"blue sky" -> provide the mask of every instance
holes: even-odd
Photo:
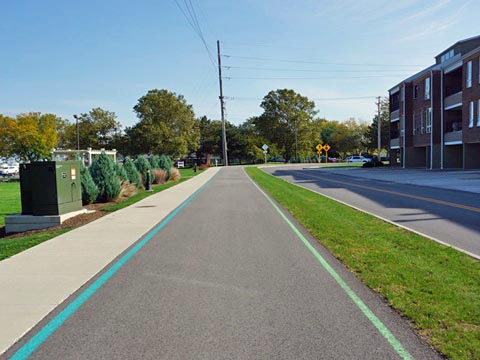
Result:
[[[184,95],[188,103],[192,104],[196,115],[219,120],[218,75],[216,67],[216,39],[221,40],[223,56],[224,94],[227,98],[227,119],[236,124],[261,113],[261,98],[271,90],[290,88],[314,100],[321,116],[331,120],[345,120],[352,117],[370,122],[376,109],[374,96],[387,95],[387,90],[406,77],[433,63],[433,57],[456,41],[480,34],[480,1],[422,0],[333,0],[276,0],[176,0],[188,16],[186,4],[192,5],[215,64],[210,59],[205,47],[180,10],[175,0],[104,0],[100,1],[18,0],[14,1],[0,0],[0,47],[0,113],[11,115],[31,111],[50,112],[72,120],[74,115],[98,107],[115,112],[123,126],[130,126],[138,121],[132,109],[140,97],[153,88],[166,89]],[[361,99],[329,100],[329,98],[370,97]]]

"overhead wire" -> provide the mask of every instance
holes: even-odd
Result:
[[[225,68],[227,70],[235,69],[239,69],[261,71],[280,71],[303,72],[327,73],[357,73],[361,72],[368,73],[388,72],[395,73],[405,73],[409,71],[407,70],[402,71],[396,70],[387,70],[383,69],[377,70],[328,70],[306,69],[279,68],[256,67],[234,66],[226,65],[222,65],[222,68]]]
[[[229,77],[222,77],[223,79],[230,80],[288,80],[347,80],[355,79],[378,78],[394,78],[398,76],[391,75],[387,76],[383,75],[364,75],[366,76],[361,76],[339,77]]]
[[[377,66],[392,67],[422,67],[425,65],[401,64],[385,64],[363,63],[346,63],[330,62],[314,60],[303,60],[283,59],[269,58],[246,56],[239,56],[235,55],[223,54],[222,57],[229,58],[234,58],[254,60],[265,61],[279,62],[294,63],[319,64],[326,65],[349,66],[372,66],[379,67]]]
[[[174,1],[181,12],[184,16],[187,21],[202,42],[207,52],[209,59],[216,71],[216,65],[211,51],[204,37],[203,32],[197,18],[195,10],[190,0],[184,0],[185,8],[187,9],[187,13],[177,0]]]

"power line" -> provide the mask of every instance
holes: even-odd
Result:
[[[338,77],[223,77],[224,79],[231,80],[327,80],[325,79],[334,80],[347,80],[355,79],[378,78],[395,78],[399,75],[395,76],[391,75],[387,76],[381,75],[366,75],[364,76]]]
[[[377,97],[378,96],[360,96],[356,97],[346,97],[326,98],[309,98],[309,100],[320,101],[337,101],[350,100],[369,99],[373,99]],[[225,97],[225,99],[232,100],[232,101],[239,100],[263,100],[263,98],[251,97],[237,97],[233,96],[235,97]]]
[[[425,65],[410,65],[402,64],[404,65],[394,64],[384,64],[362,63],[340,63],[332,62],[300,60],[283,59],[267,58],[257,57],[241,56],[224,54],[223,57],[228,58],[234,58],[254,60],[267,61],[279,62],[296,63],[320,64],[327,65],[350,66],[372,66],[379,67],[377,66],[392,67],[422,67]]]
[[[209,59],[216,71],[216,65],[213,56],[209,47],[208,46],[197,18],[195,10],[190,0],[183,0],[187,11],[186,13],[184,9],[177,0],[174,0],[177,6],[182,13],[189,24],[202,42],[207,52]],[[188,11],[188,16],[187,14]]]
[[[401,71],[395,70],[387,70],[383,69],[379,70],[327,70],[305,69],[279,68],[255,67],[234,66],[222,65],[222,67],[228,70],[233,69],[257,70],[262,71],[281,71],[304,72],[327,73],[357,73],[361,72],[368,73],[389,72],[394,73],[399,73],[403,74],[409,72],[408,70]]]

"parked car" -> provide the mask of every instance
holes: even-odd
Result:
[[[0,168],[0,175],[5,176],[12,176],[18,174],[19,170],[19,168],[15,166],[11,166],[6,164],[3,164]]]
[[[347,158],[347,163],[363,163],[372,161],[372,159],[364,157],[365,156],[351,156]]]

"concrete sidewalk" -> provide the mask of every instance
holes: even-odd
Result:
[[[304,169],[316,169],[321,171],[334,173],[336,174],[377,180],[398,183],[425,186],[476,193],[480,193],[480,170],[464,171],[433,171],[417,169],[407,169],[383,167],[379,168],[362,168],[358,167],[344,168],[336,168],[329,164],[329,168],[323,168],[319,169],[318,166],[303,166]]]
[[[160,222],[171,212],[215,175],[222,168],[209,168],[203,173],[187,181],[147,198],[128,207],[103,217],[93,222],[31,248],[6,260],[0,262],[0,355],[4,352],[23,335],[119,255]]]

